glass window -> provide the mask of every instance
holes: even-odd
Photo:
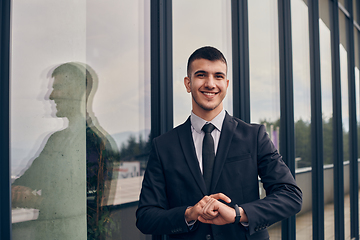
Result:
[[[248,2],[249,30],[250,85],[250,96],[251,122],[255,122],[264,124],[275,146],[279,149],[280,114],[279,57],[278,28],[278,15],[277,0],[268,1],[253,0]],[[277,223],[269,228],[270,239],[281,239],[281,224]],[[261,197],[265,197],[265,191],[260,187],[260,193]]]
[[[11,91],[11,129],[12,203],[13,239],[46,239],[51,239],[54,235],[62,239],[72,239],[83,238],[87,235],[86,210],[86,114],[85,108],[86,88],[86,67],[75,62],[86,63],[86,35],[84,29],[86,25],[86,1],[79,1],[75,4],[70,1],[39,1],[35,4],[24,1],[15,1],[12,7],[12,18]]]
[[[255,0],[248,2],[249,14],[249,48],[250,70],[250,84],[251,122],[265,123],[269,129],[271,125],[274,127],[274,131],[278,130],[280,117],[280,98],[279,75],[279,57],[278,34],[278,21],[277,2],[276,0],[264,2]],[[279,147],[278,142],[275,147]],[[278,137],[278,131],[276,138]]]
[[[341,84],[341,99],[342,115],[343,137],[343,150],[344,172],[344,183],[349,182],[349,124],[349,106],[348,83],[348,58],[346,41],[347,37],[346,24],[346,17],[339,9],[339,28],[343,30],[340,33],[340,39],[342,40],[339,47],[340,51],[340,62]],[[345,216],[345,222],[350,222],[350,203],[349,188],[345,186],[344,191],[344,198],[345,210],[344,208]],[[345,224],[345,238],[350,238],[350,224]]]
[[[311,157],[310,133],[311,118],[310,89],[309,43],[308,12],[308,8],[302,0],[292,0],[291,2],[292,12],[292,23],[293,57],[294,94],[294,108],[295,130],[295,146],[296,164],[297,168],[311,167]]]
[[[138,200],[142,177],[149,149],[150,113],[150,2],[142,0],[114,1],[100,2],[92,0],[86,1],[48,1],[40,0],[36,2],[14,1],[12,8],[11,109],[11,139],[13,239],[142,239],[146,238],[134,226],[136,205],[127,204]]]
[[[332,74],[331,51],[331,32],[322,19],[319,19],[320,54],[321,70],[321,81],[322,107],[323,129],[323,136],[324,176],[324,201],[325,209],[324,213],[325,223],[325,239],[330,239],[334,238],[334,231],[335,227],[334,222],[334,205],[333,201],[334,197],[333,164],[333,123],[332,90]]]
[[[299,239],[312,239],[312,210],[311,206],[308,202],[312,195],[311,170],[311,119],[310,76],[310,72],[309,41],[308,6],[301,0],[292,0],[291,5],[292,36],[293,66],[294,107],[295,147],[296,179],[303,192],[303,206],[301,211],[296,219],[296,237]]]
[[[331,38],[329,1],[325,0],[319,0],[319,12],[320,16],[319,25],[320,50],[321,74],[321,83],[323,126],[324,170],[324,203],[325,207],[324,211],[325,227],[325,239],[334,239],[335,220],[334,219],[334,202],[333,157],[333,123],[332,80]]]
[[[184,78],[186,75],[187,61],[190,55],[197,49],[203,46],[213,46],[220,50],[224,55],[228,63],[227,75],[230,82],[227,94],[224,100],[224,108],[232,115],[232,82],[237,80],[232,78],[232,59],[231,28],[231,0],[224,1],[208,0],[205,6],[203,1],[195,0],[173,0],[172,4],[173,6],[173,84],[174,118],[174,127],[184,122],[191,113],[191,97],[186,91],[184,84]]]

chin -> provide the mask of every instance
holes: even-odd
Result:
[[[64,112],[58,109],[57,110],[55,113],[55,116],[61,118],[66,117],[64,113],[62,113]]]
[[[218,108],[220,104],[210,105],[203,104],[202,106],[201,104],[201,108],[204,110],[208,111],[212,111]]]
[[[56,117],[61,118],[66,117],[62,114],[56,113],[56,115],[55,113]]]

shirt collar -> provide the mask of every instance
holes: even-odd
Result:
[[[225,116],[225,111],[223,108],[222,110],[215,118],[210,121],[207,121],[203,119],[196,115],[191,111],[190,121],[192,126],[196,132],[201,133],[202,130],[201,130],[203,126],[207,123],[212,123],[221,133],[222,126]]]

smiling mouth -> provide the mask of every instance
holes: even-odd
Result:
[[[210,92],[202,92],[204,95],[209,96],[214,96],[218,93]]]

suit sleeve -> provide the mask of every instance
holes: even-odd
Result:
[[[166,192],[166,179],[164,173],[162,164],[158,154],[156,143],[156,139],[154,139],[153,144],[143,182],[139,201],[139,205],[136,214],[137,219],[136,224],[138,228],[142,233],[147,234],[161,235],[166,234],[176,234],[188,232],[189,230],[184,218],[185,211],[188,206],[177,207],[169,209],[168,199]]]
[[[258,200],[241,205],[248,217],[249,221],[249,233],[250,235],[262,230],[274,223],[289,217],[295,214],[301,210],[302,200],[302,193],[300,189],[297,185],[290,171],[270,139],[267,134],[264,126],[260,126],[258,131],[257,148],[257,156],[258,172],[266,192],[266,197]]]

